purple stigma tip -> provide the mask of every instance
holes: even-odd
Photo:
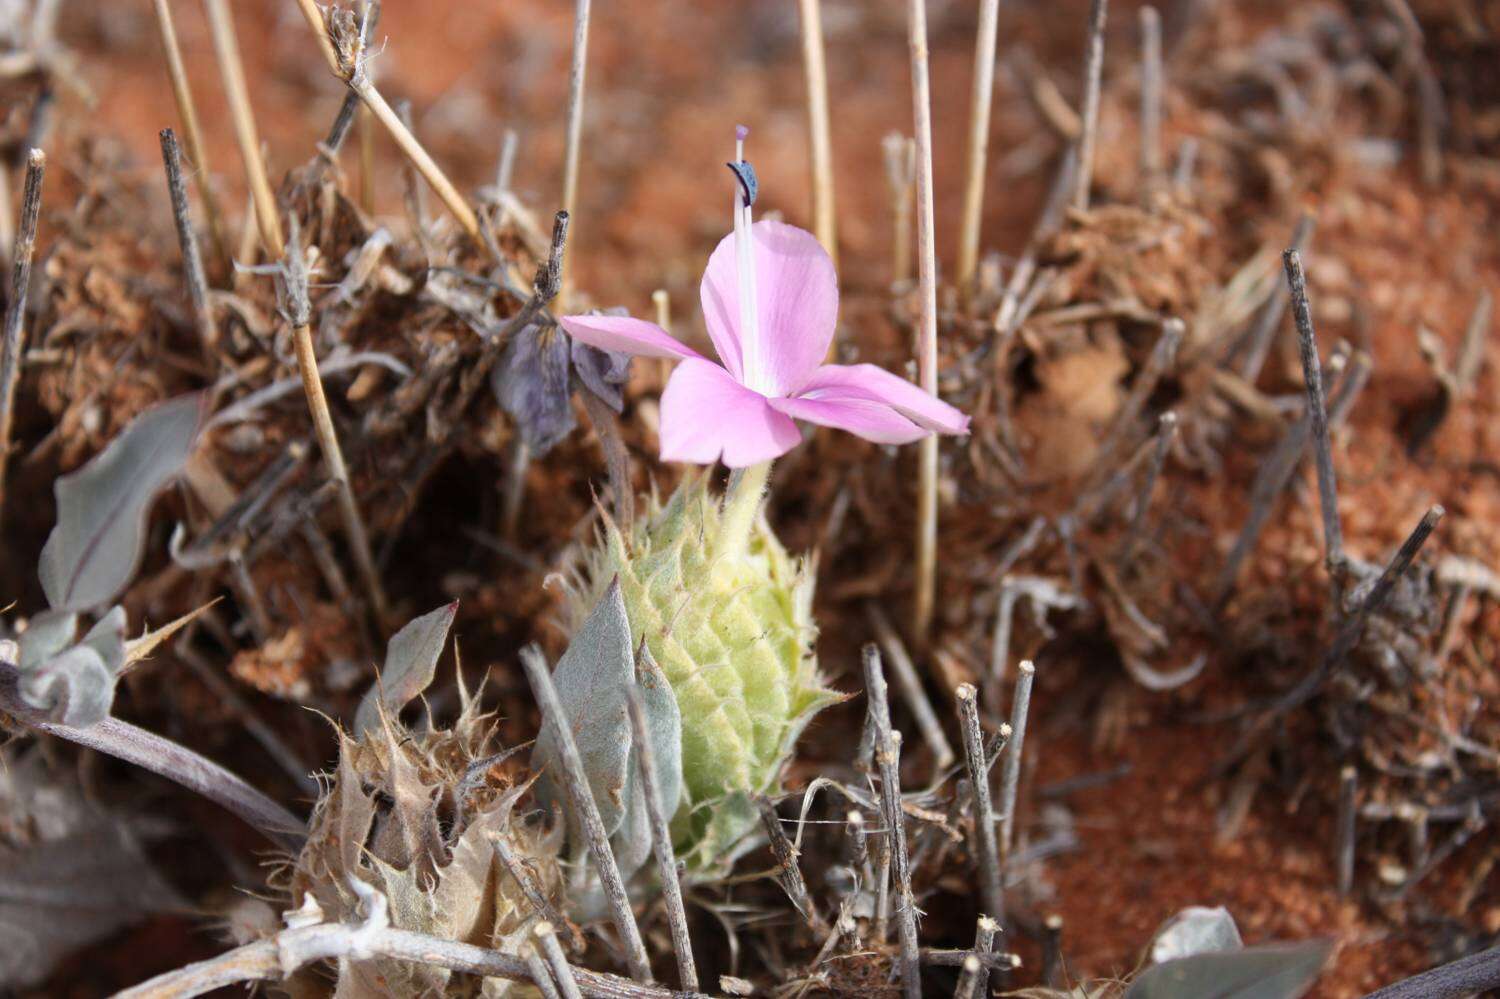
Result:
[[[735,133],[736,135],[736,139],[742,141],[749,136],[749,127],[741,124],[736,126]]]

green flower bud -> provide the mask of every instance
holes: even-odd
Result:
[[[594,608],[613,579],[619,577],[634,644],[645,642],[674,692],[681,715],[683,798],[672,824],[679,852],[697,870],[706,870],[729,859],[729,851],[758,821],[751,795],[775,793],[798,737],[814,714],[843,697],[823,684],[812,648],[817,631],[810,615],[815,576],[806,560],[789,556],[762,516],[739,518],[708,491],[706,473],[690,474],[664,506],[653,497],[648,514],[625,528],[607,520],[598,545],[587,557],[572,592],[571,620],[575,630]],[[748,539],[733,536],[741,519],[750,525]]]

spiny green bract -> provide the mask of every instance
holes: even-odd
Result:
[[[684,799],[672,823],[679,850],[700,871],[717,866],[758,819],[749,795],[776,792],[784,765],[809,718],[842,696],[824,686],[811,648],[817,632],[811,618],[814,575],[804,559],[789,556],[761,516],[756,519],[747,545],[738,546],[724,536],[722,506],[708,490],[706,474],[690,474],[664,506],[653,498],[649,512],[626,529],[607,520],[598,546],[588,555],[572,595],[572,627],[579,626],[618,574],[635,644],[644,641],[671,684],[681,712]]]

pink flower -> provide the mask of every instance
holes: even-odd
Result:
[[[835,331],[839,297],[833,262],[811,233],[769,220],[748,224],[749,205],[736,218],[736,233],[725,237],[711,256],[699,290],[707,328],[721,363],[706,359],[655,324],[634,318],[579,315],[559,318],[568,334],[593,347],[640,356],[680,359],[661,400],[661,457],[665,460],[744,467],[779,458],[802,440],[794,420],[842,429],[881,444],[906,444],[933,433],[966,434],[969,417],[906,380],[870,363],[850,366],[823,364]],[[755,290],[746,301],[739,296],[742,284]]]

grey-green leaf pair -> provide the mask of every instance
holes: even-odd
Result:
[[[656,766],[655,778],[665,813],[671,815],[679,805],[682,784],[681,721],[678,705],[665,676],[643,645],[638,656],[632,646],[630,627],[620,585],[615,580],[575,635],[552,676],[581,756],[588,781],[622,873],[627,877],[643,865],[651,851],[651,832],[628,707],[629,690],[634,685],[639,690]],[[540,790],[545,799],[565,805],[566,797],[550,775],[560,772],[563,765],[557,743],[556,719],[545,720],[534,751],[533,766],[543,774]],[[572,848],[582,849],[577,820],[566,807]]]
[[[40,557],[39,576],[51,610],[36,616],[19,638],[20,693],[27,703],[48,713],[52,719],[77,728],[95,724],[110,713],[118,674],[126,662],[124,609],[117,606],[102,615],[79,643],[75,643],[79,613],[104,608],[129,583],[139,564],[150,505],[161,489],[181,472],[193,449],[203,417],[203,397],[194,394],[171,400],[140,415],[96,457],[76,472],[60,477],[54,487],[59,516]]]

